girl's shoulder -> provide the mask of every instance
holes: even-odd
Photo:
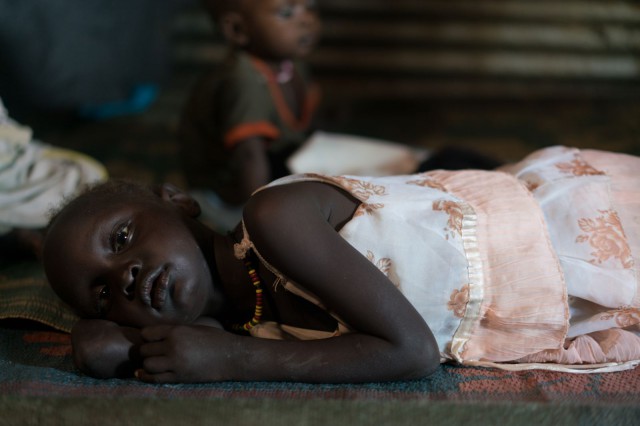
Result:
[[[301,181],[287,184],[266,187],[255,193],[246,204],[243,214],[243,220],[246,228],[253,238],[272,238],[281,240],[292,237],[294,233],[305,238],[312,237],[314,232],[322,231],[319,226],[329,224],[334,230],[339,228],[352,217],[359,203],[356,199],[338,187],[319,181]]]

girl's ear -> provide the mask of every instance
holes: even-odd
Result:
[[[155,186],[153,190],[160,198],[173,204],[185,212],[189,216],[194,218],[200,216],[201,210],[199,203],[195,199],[172,184],[164,183],[164,184]]]
[[[249,42],[249,35],[247,31],[247,26],[243,16],[239,12],[230,11],[221,16],[219,20],[220,30],[227,41],[233,45],[239,47],[245,47]]]

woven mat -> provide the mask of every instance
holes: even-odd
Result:
[[[135,380],[96,380],[83,376],[75,370],[72,363],[69,334],[46,329],[14,328],[0,328],[0,394],[17,394],[27,396],[90,396],[113,395],[132,397],[186,398],[265,398],[284,399],[401,400],[496,401],[587,404],[640,406],[640,369],[615,373],[593,374],[575,374],[541,371],[507,372],[495,369],[443,365],[432,377],[422,380],[354,385],[315,385],[298,383],[236,382],[190,385],[148,385]]]
[[[187,385],[148,385],[133,379],[96,380],[79,374],[73,367],[69,334],[45,329],[2,327],[0,331],[0,418],[0,424],[154,424],[246,424],[337,425],[373,425],[460,424],[586,424],[635,424],[640,414],[640,369],[616,373],[582,375],[544,371],[506,372],[492,369],[443,366],[431,378],[413,381],[351,385],[316,385],[299,383],[233,382]]]

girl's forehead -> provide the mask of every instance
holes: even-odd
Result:
[[[145,193],[121,193],[123,194],[116,193],[112,194],[102,194],[90,195],[80,200],[76,200],[75,205],[70,205],[70,210],[72,215],[90,215],[103,212],[108,212],[122,210],[132,210],[130,209],[143,210],[148,209],[152,211],[161,205],[159,197]]]
[[[134,211],[141,213],[147,211],[152,215],[154,210],[151,204],[140,199],[131,198],[129,199],[120,199],[109,197],[87,197],[86,199],[78,200],[72,203],[62,210],[51,225],[50,229],[50,233],[57,234],[56,230],[60,230],[65,231],[71,228],[89,227],[91,229],[96,229],[103,223],[112,221],[114,217],[130,214]]]

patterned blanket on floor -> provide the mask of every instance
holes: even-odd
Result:
[[[42,328],[6,327],[0,328],[0,394],[28,396],[106,396],[160,398],[264,398],[307,400],[311,399],[376,400],[420,400],[474,402],[499,401],[612,405],[613,406],[640,406],[640,369],[615,373],[593,374],[574,374],[545,371],[507,372],[493,369],[443,365],[433,377],[414,381],[349,385],[315,385],[299,383],[230,382],[211,384],[179,385],[150,385],[134,380],[97,380],[84,376],[75,370],[71,358],[70,338],[67,333]]]

